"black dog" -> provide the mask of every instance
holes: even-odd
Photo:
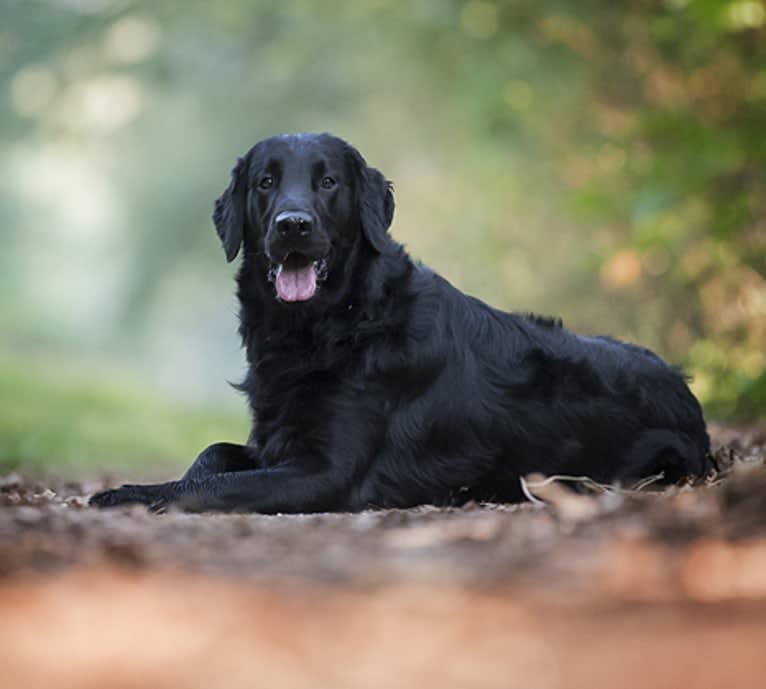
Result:
[[[482,501],[523,500],[519,478],[528,473],[587,475],[600,482],[624,481],[663,472],[667,481],[705,473],[710,466],[708,437],[699,405],[679,372],[646,349],[604,337],[581,337],[566,331],[559,321],[498,311],[461,292],[426,267],[412,262],[402,247],[387,235],[395,207],[390,183],[352,147],[336,137],[314,134],[278,136],[258,143],[234,168],[230,185],[216,202],[214,221],[229,262],[243,249],[244,257],[237,279],[241,313],[240,330],[250,368],[241,388],[248,396],[254,424],[248,445],[221,443],[206,448],[180,481],[154,485],[128,485],[94,495],[90,503],[101,507],[140,502],[157,511],[170,503],[194,511],[314,512]]]

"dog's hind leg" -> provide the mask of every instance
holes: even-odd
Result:
[[[614,479],[618,481],[628,481],[663,473],[663,482],[670,483],[676,482],[687,476],[703,476],[712,466],[706,449],[685,432],[662,429],[647,429],[641,434],[622,460]]]

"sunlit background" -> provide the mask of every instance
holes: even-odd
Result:
[[[7,466],[99,467],[188,463],[206,442],[246,438],[245,404],[227,383],[243,376],[232,277],[209,220],[213,201],[226,184],[235,158],[261,137],[285,131],[330,131],[351,141],[395,182],[398,207],[392,235],[461,288],[505,308],[561,315],[568,326],[584,333],[608,333],[652,347],[688,370],[710,418],[743,420],[766,412],[766,7],[761,0],[497,0],[344,1],[226,0],[217,1],[0,0],[0,238],[0,463]]]

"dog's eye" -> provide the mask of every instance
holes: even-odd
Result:
[[[327,189],[331,189],[337,185],[335,179],[329,176],[322,177],[321,184],[322,188]]]
[[[259,181],[258,186],[259,188],[264,190],[269,189],[273,186],[274,181],[272,176],[268,175],[265,176]]]

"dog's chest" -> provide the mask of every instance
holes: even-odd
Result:
[[[285,340],[280,346],[263,349],[251,364],[246,390],[253,413],[255,425],[254,431],[259,445],[263,448],[271,444],[285,445],[294,442],[293,436],[315,436],[318,430],[327,425],[332,414],[333,399],[337,397],[347,377],[350,364],[349,352],[329,347],[326,343],[312,344]]]
[[[301,356],[279,357],[272,359],[269,366],[257,366],[248,392],[254,420],[252,439],[260,449],[263,463],[274,465],[296,456],[311,455],[321,460],[352,452],[356,456],[364,455],[376,444],[378,436],[385,432],[387,394],[380,387],[384,384],[374,372],[366,371],[363,358],[350,349],[343,357],[312,356],[311,352],[303,351]]]

